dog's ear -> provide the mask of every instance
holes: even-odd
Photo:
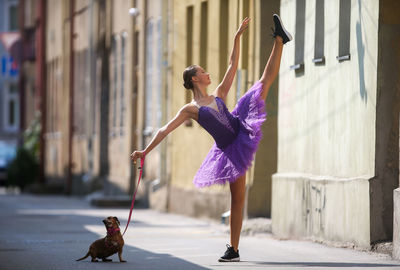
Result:
[[[120,224],[120,223],[117,217],[114,217],[114,218],[118,224],[119,226]]]

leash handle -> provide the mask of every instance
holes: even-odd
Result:
[[[140,182],[142,175],[145,158],[145,154],[141,159],[140,172],[139,176],[138,183],[135,190],[132,201],[129,215],[127,223],[124,231],[122,235],[124,235],[127,229],[131,219],[132,211],[134,207],[134,204],[136,195]]]

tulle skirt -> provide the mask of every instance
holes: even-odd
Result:
[[[216,184],[222,185],[228,182],[233,182],[247,171],[252,162],[259,143],[262,137],[261,127],[266,118],[265,105],[265,101],[260,99],[262,88],[262,83],[258,81],[240,98],[231,115],[237,116],[240,122],[238,135],[230,145],[223,150],[219,148],[214,144],[196,174],[193,181],[194,185],[199,188]]]

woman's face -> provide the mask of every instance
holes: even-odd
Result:
[[[200,84],[204,84],[207,85],[211,84],[211,81],[209,73],[206,72],[203,68],[199,66],[197,69],[196,76],[193,77],[197,79],[195,81]]]

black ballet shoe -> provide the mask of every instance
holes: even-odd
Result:
[[[275,27],[273,35],[274,37],[279,36],[282,38],[284,44],[292,40],[293,38],[291,34],[285,29],[280,18],[277,14],[274,14],[273,17]]]

